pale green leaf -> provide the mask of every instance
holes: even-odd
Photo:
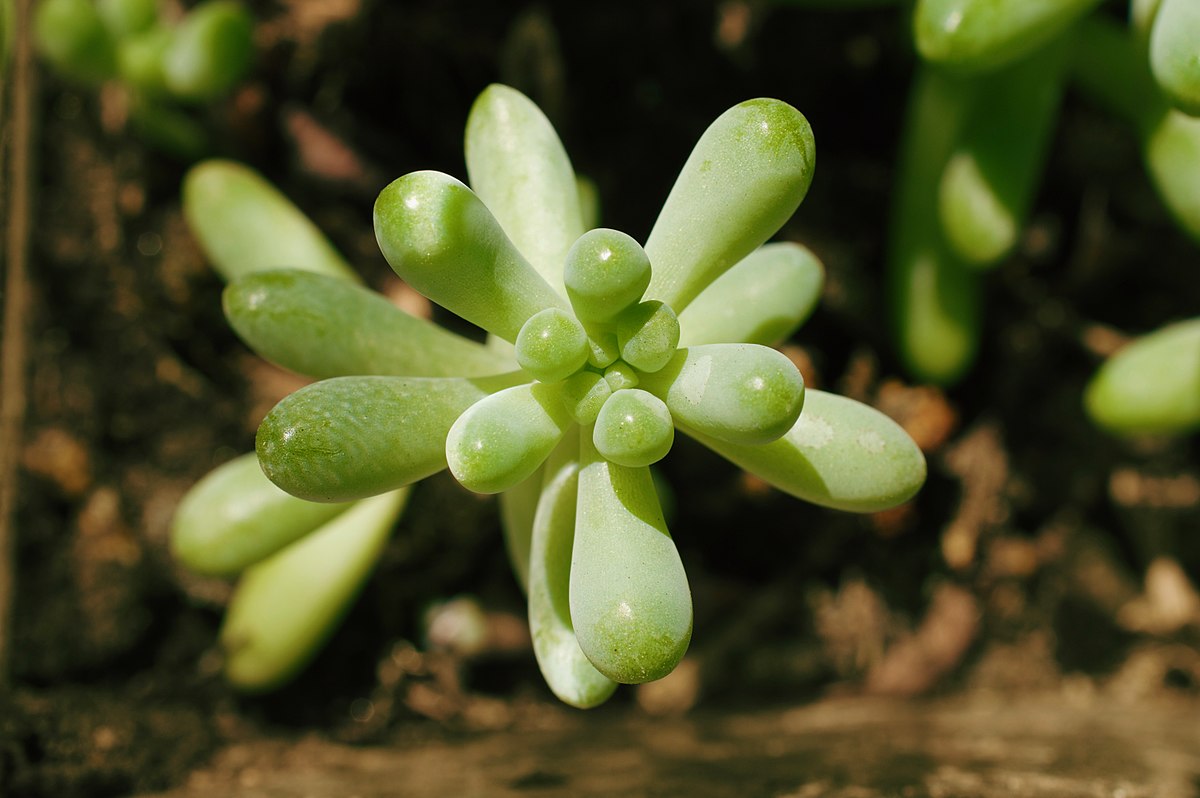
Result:
[[[381,250],[397,274],[423,295],[467,320],[513,343],[527,318],[550,306],[567,309],[567,301],[551,288],[508,239],[496,218],[472,191],[456,179],[436,171],[413,172],[394,181],[381,192],[375,204],[374,219],[375,231]]]
[[[234,687],[247,692],[261,692],[280,687],[303,669],[324,644],[365,584],[380,556],[406,500],[407,488],[359,502],[313,533],[246,571],[229,604],[220,634],[220,643],[225,655],[225,676]]]
[[[811,183],[815,161],[815,140],[806,118],[792,106],[778,100],[762,98],[746,101],[726,111],[710,125],[692,151],[666,201],[645,246],[654,273],[646,296],[663,301],[679,314],[703,288],[775,234],[797,209]]]

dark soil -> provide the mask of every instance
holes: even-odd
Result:
[[[693,142],[718,113],[749,96],[780,96],[805,112],[818,137],[818,170],[808,198],[782,235],[806,243],[824,259],[830,279],[822,307],[788,347],[808,381],[873,403],[899,419],[928,453],[930,481],[912,505],[868,517],[814,509],[773,491],[685,439],[662,466],[674,513],[669,519],[691,580],[697,618],[691,654],[677,672],[662,682],[624,690],[601,712],[610,768],[621,768],[613,725],[691,711],[720,720],[841,695],[1092,696],[1135,717],[1141,701],[1171,708],[1142,725],[1200,716],[1200,440],[1113,440],[1081,416],[1080,392],[1100,359],[1124,339],[1200,309],[1199,250],[1172,225],[1146,180],[1129,130],[1069,95],[1031,223],[1020,250],[987,278],[987,318],[979,363],[962,385],[946,391],[907,382],[891,349],[880,287],[895,151],[913,59],[898,11],[823,12],[763,4],[392,2],[257,2],[259,59],[252,79],[229,100],[205,111],[222,155],[253,163],[310,214],[378,289],[404,294],[374,245],[370,204],[390,179],[426,167],[464,177],[461,130],[473,98],[488,82],[508,82],[532,96],[555,122],[578,171],[597,183],[606,224],[643,239]],[[167,525],[179,496],[208,469],[251,447],[258,419],[299,381],[251,356],[223,322],[219,285],[182,222],[177,191],[185,167],[128,133],[119,92],[75,87],[43,72],[34,116],[37,169],[29,303],[28,400],[17,479],[17,591],[9,694],[0,693],[0,795],[111,796],[170,789],[207,761],[210,794],[233,794],[239,746],[264,745],[286,771],[292,745],[397,744],[400,751],[444,753],[476,732],[586,726],[588,717],[558,707],[541,682],[524,632],[522,599],[504,559],[495,504],[439,476],[420,485],[377,574],[329,647],[297,682],[274,696],[241,698],[223,684],[214,640],[229,585],[183,574],[166,552]],[[426,644],[426,608],[465,595],[487,611],[491,644],[468,659]],[[751,776],[756,766],[739,742],[700,775],[708,783]],[[525,788],[563,787],[564,770],[534,763]],[[627,794],[672,794],[671,773],[642,767],[637,778],[666,780],[662,793],[638,783]],[[705,756],[707,741],[684,735],[672,762]],[[935,794],[1000,794],[957,782]],[[1182,773],[1200,774],[1200,742]],[[910,724],[920,710],[889,703]],[[769,736],[779,719],[754,714]],[[311,794],[344,794],[329,782]]]

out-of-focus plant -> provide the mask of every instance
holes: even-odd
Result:
[[[693,631],[690,587],[661,510],[650,471],[681,431],[793,496],[847,511],[874,511],[908,500],[925,480],[925,459],[900,427],[876,410],[848,399],[805,388],[798,370],[769,345],[794,332],[818,298],[823,271],[811,254],[797,244],[764,244],[795,211],[811,182],[815,148],[807,120],[792,107],[777,100],[751,100],[728,110],[700,137],[644,246],[615,229],[587,229],[573,169],[553,128],[533,103],[512,88],[492,86],[479,97],[467,122],[466,153],[472,188],[441,172],[416,172],[397,179],[381,193],[375,208],[375,232],[388,262],[412,287],[490,333],[486,347],[405,317],[362,288],[321,274],[250,268],[225,289],[225,315],[251,348],[280,365],[324,379],[285,398],[264,420],[257,437],[259,461],[267,477],[296,497],[336,505],[399,489],[447,467],[471,491],[500,494],[503,524],[516,575],[527,592],[535,653],[552,692],[573,706],[594,706],[609,697],[619,682],[640,683],[667,675],[683,656]],[[253,257],[270,257],[262,266],[287,264],[270,253],[272,238],[259,234]],[[265,603],[259,629],[267,634],[282,606]],[[256,628],[247,609],[243,629]]]
[[[169,20],[159,7],[158,0],[45,0],[37,6],[34,31],[40,53],[60,74],[90,86],[112,81],[123,87],[129,96],[131,120],[136,130],[151,143],[173,154],[189,159],[197,158],[208,147],[205,129],[183,106],[212,102],[228,94],[247,74],[253,57],[252,18],[243,5],[235,0],[205,0],[177,20]]]
[[[1040,175],[1065,85],[1072,83],[1131,124],[1141,140],[1147,173],[1169,211],[1186,234],[1200,242],[1200,119],[1193,118],[1200,79],[1200,6],[1190,0],[1135,2],[1128,31],[1094,12],[1099,0],[1035,0],[998,3],[987,0],[918,0],[914,10],[914,40],[921,59],[914,82],[901,154],[889,252],[889,282],[898,349],[907,368],[918,378],[940,385],[954,384],[972,367],[981,331],[980,271],[998,264],[1018,243]]]

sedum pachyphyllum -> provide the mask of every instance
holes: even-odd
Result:
[[[764,244],[798,208],[812,177],[815,145],[808,123],[796,109],[776,99],[753,99],[729,109],[706,130],[685,164],[645,245],[616,230],[587,229],[571,164],[551,125],[533,103],[514,89],[493,85],[477,99],[467,124],[466,151],[471,188],[447,174],[423,170],[403,176],[384,189],[375,205],[375,230],[381,249],[397,274],[428,298],[490,333],[491,345],[484,349],[431,327],[416,328],[406,341],[377,348],[394,359],[381,368],[362,360],[357,376],[344,367],[347,340],[355,341],[353,359],[380,333],[367,296],[327,276],[281,271],[249,274],[230,283],[225,302],[230,321],[252,348],[287,367],[302,356],[306,372],[331,375],[286,397],[262,421],[256,443],[262,471],[286,492],[314,502],[348,502],[400,488],[446,468],[470,491],[501,494],[502,515],[515,570],[527,594],[535,655],[550,687],[561,700],[582,708],[602,703],[619,684],[663,678],[682,659],[692,634],[692,602],[687,577],[661,511],[649,467],[667,454],[677,433],[688,435],[796,497],[850,511],[875,511],[908,500],[925,480],[924,456],[898,425],[871,407],[806,388],[794,364],[770,345],[791,334],[811,311],[821,288],[821,266],[806,249],[791,243]]]

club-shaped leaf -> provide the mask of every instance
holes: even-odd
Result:
[[[357,284],[320,274],[291,270],[281,270],[247,274],[228,284],[223,295],[224,314],[235,331],[256,353],[283,367],[316,378],[357,375],[440,376],[477,376],[514,370],[514,364],[483,346],[454,334],[430,322],[404,313],[381,295]]]
[[[396,179],[380,193],[374,208],[375,233],[382,252],[398,275],[423,295],[465,319],[513,343],[526,319],[550,306],[567,310],[566,301],[541,277],[506,236],[498,221],[474,192],[452,177],[436,171],[421,171]]]
[[[642,298],[651,280],[651,264],[643,248],[631,237],[619,231],[606,228],[597,228],[589,231],[576,240],[567,253],[563,275],[567,295],[577,317],[586,323],[607,322]]]
[[[601,406],[593,431],[593,441],[596,448],[604,458],[616,464],[633,468],[652,465],[662,459],[670,451],[674,438],[674,427],[669,409],[661,399],[643,390],[635,388],[617,391]]]
[[[982,77],[976,90],[980,100],[973,103],[964,127],[944,170],[939,187],[939,216],[948,245],[968,264],[983,267],[997,264],[1017,243],[1040,175],[1060,104],[1066,74],[1067,48],[1064,42],[1054,42],[1012,66]]]
[[[577,184],[573,168],[555,130],[540,109],[523,94],[507,86],[492,84],[481,93],[472,107],[466,126],[465,151],[469,180],[472,188],[497,219],[511,241],[549,285],[565,296],[562,276],[564,260],[571,245],[584,231]]]
[[[117,67],[121,78],[146,96],[159,97],[167,92],[166,80],[162,67],[165,54],[170,47],[173,39],[173,30],[165,26],[156,26],[148,30],[121,38],[117,43]]]
[[[755,344],[709,344],[679,350],[668,365],[656,373],[643,375],[640,386],[663,400],[677,424],[702,431],[707,435],[727,441],[753,445],[775,440],[793,427],[804,403],[804,381],[794,364],[778,350]]]
[[[515,486],[534,473],[558,443],[572,421],[563,404],[557,385],[534,383],[511,387],[481,399],[466,409],[452,425],[445,440],[445,454],[451,473],[465,488],[480,493],[497,493]]]
[[[569,594],[570,617],[581,649],[598,671],[618,683],[640,683],[661,678],[672,671],[687,650],[692,630],[692,603],[686,575],[678,553],[666,527],[648,468],[627,468],[607,462],[593,448],[590,429],[582,428],[575,537],[572,552]]]
[[[463,411],[492,392],[521,381],[519,374],[490,378],[416,378],[377,376],[339,377],[309,385],[286,397],[266,416],[258,430],[256,446],[261,466],[270,480],[289,493],[312,501],[337,502],[383,493],[424,478],[446,467],[445,450],[447,432]]]
[[[824,281],[824,269],[820,262],[806,247],[790,242],[764,244],[712,283],[679,315],[681,346],[717,343],[749,343],[773,345],[787,338],[808,318],[820,297]]]
[[[95,5],[100,17],[113,36],[118,38],[139,34],[151,28],[158,21],[158,0],[97,0]]]
[[[972,363],[978,344],[981,311],[976,276],[950,252],[942,237],[937,210],[938,185],[971,106],[973,84],[922,66],[914,77],[900,159],[900,170],[892,213],[888,258],[889,296],[891,300],[899,352],[907,368],[918,378],[938,384],[950,384],[959,378]]]
[[[247,73],[254,55],[253,34],[253,20],[244,6],[233,0],[208,0],[191,9],[176,28],[172,43],[164,54],[163,71],[167,87],[173,95],[182,99],[200,102],[211,101],[229,92]]]
[[[1097,5],[1101,0],[941,0],[918,0],[914,15],[914,30],[917,47],[923,57],[931,62],[966,70],[985,70],[995,68],[1029,54],[1053,38]]]
[[[310,271],[350,280],[358,280],[357,275],[310,220],[271,184],[250,168],[232,161],[209,160],[192,167],[183,180],[183,211],[189,226],[213,266],[227,281],[252,272],[284,268]]]
[[[1165,204],[1180,227],[1196,241],[1200,243],[1200,119],[1172,109],[1166,112],[1144,141],[1144,156],[1147,170]]]
[[[1086,411],[1094,421],[1109,430],[1121,434],[1181,434],[1200,429],[1200,317],[1167,326],[1132,342],[1106,361],[1089,383],[1084,395]]]
[[[219,637],[226,656],[225,675],[232,686],[251,693],[275,689],[295,676],[320,649],[365,584],[380,556],[408,494],[407,488],[362,501],[308,536],[246,571],[229,604]]]
[[[536,313],[527,320],[520,330],[515,345],[516,358],[520,366],[536,378],[544,382],[554,382],[565,379],[578,371],[586,362],[591,350],[586,332],[577,319],[568,312],[559,308],[550,307]]]
[[[255,453],[251,452],[219,466],[194,485],[183,498],[172,521],[171,552],[187,568],[199,574],[223,576],[235,574],[258,562],[321,526],[349,508],[349,503],[316,503],[297,498],[279,489],[263,474]]]
[[[1193,0],[1162,0],[1155,19],[1150,40],[1150,62],[1153,74],[1159,86],[1170,102],[1178,109],[1193,116],[1200,116],[1200,4]]]
[[[534,651],[541,672],[552,692],[565,703],[580,708],[594,707],[609,699],[618,684],[599,672],[582,651],[572,624],[569,601],[571,564],[577,508],[578,462],[578,439],[572,435],[570,440],[564,440],[548,462],[532,531],[529,577],[528,616]]]
[[[848,398],[811,389],[806,392],[804,411],[792,429],[777,441],[757,446],[724,442],[678,423],[681,430],[747,471],[754,474],[788,494],[822,506],[855,512],[874,512],[908,501],[924,483],[927,468],[921,451],[901,427],[883,413]]]
[[[806,118],[792,106],[777,100],[760,98],[743,102],[722,114],[704,133],[687,160],[658,217],[645,247],[654,271],[646,297],[661,300],[679,314],[702,289],[776,233],[793,214],[808,191],[815,163],[815,140]]]

